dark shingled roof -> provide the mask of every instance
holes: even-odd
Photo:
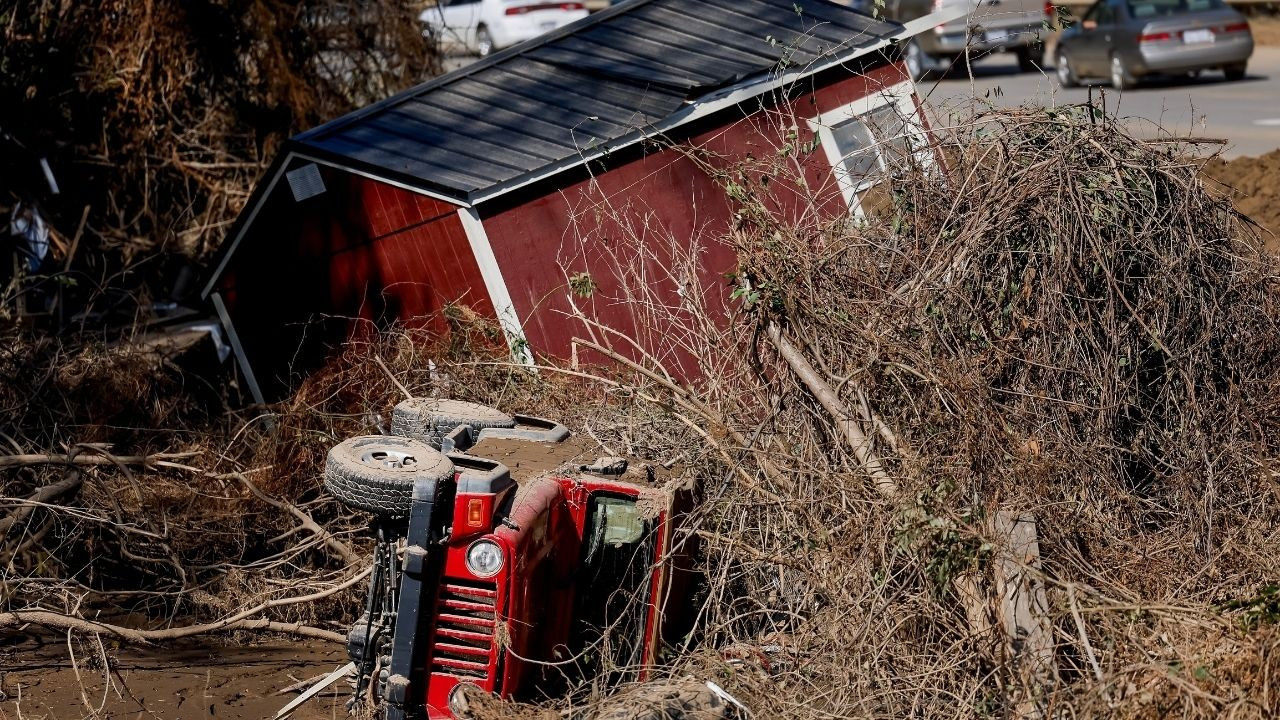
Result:
[[[801,68],[823,59],[848,55],[902,32],[902,25],[877,20],[827,0],[631,0],[294,137],[295,150],[465,200],[475,193],[515,181],[642,131],[708,94],[784,67]]]

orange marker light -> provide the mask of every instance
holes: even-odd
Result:
[[[476,498],[468,499],[467,512],[467,523],[469,527],[476,528],[483,526],[483,500]]]

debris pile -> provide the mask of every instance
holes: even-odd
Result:
[[[146,554],[134,586],[166,591],[177,603],[148,599],[152,629],[180,613],[205,627],[236,617],[244,629],[310,629],[319,637],[352,622],[371,543],[319,485],[325,451],[344,437],[387,431],[400,394],[457,398],[557,419],[607,452],[660,464],[701,487],[701,500],[674,542],[698,548],[705,582],[687,602],[697,623],[644,681],[609,687],[612,672],[531,708],[486,697],[467,698],[480,717],[638,717],[660,705],[674,717],[988,716],[1265,717],[1280,713],[1269,684],[1277,669],[1277,439],[1280,428],[1280,280],[1252,228],[1204,184],[1182,146],[1132,139],[1095,108],[988,113],[943,140],[948,171],[925,166],[893,178],[891,200],[867,220],[779,222],[738,174],[741,223],[727,237],[740,254],[732,322],[708,316],[698,292],[685,292],[687,307],[665,308],[688,323],[679,341],[711,374],[681,384],[657,362],[583,316],[579,348],[605,366],[547,366],[535,373],[505,361],[501,333],[454,309],[449,344],[396,332],[352,343],[289,402],[256,415],[158,416],[144,423],[186,425],[152,438],[111,428],[145,421],[114,416],[92,441],[195,456],[128,459],[73,437],[65,413],[30,421],[60,430],[13,436],[23,452],[97,453],[92,465],[69,463],[104,492],[61,495],[59,507],[18,502],[9,513],[32,547],[50,548],[48,525],[60,540],[44,560],[19,564],[2,622],[94,629],[34,612],[75,619],[114,603],[121,577],[84,579],[70,560],[118,550]],[[4,496],[23,499],[69,477],[44,468],[5,475]],[[55,397],[8,389],[7,405],[56,407]],[[196,528],[215,539],[200,548],[181,539]],[[116,515],[111,497],[131,505]]]
[[[1260,684],[1273,672],[1276,494],[1280,391],[1280,281],[1253,228],[1202,182],[1185,146],[1132,139],[1095,108],[1086,107],[985,114],[945,142],[946,174],[925,167],[895,180],[890,206],[869,221],[805,226],[774,222],[767,206],[746,207],[731,239],[739,249],[740,324],[705,347],[753,370],[685,389],[655,389],[669,406],[708,431],[693,441],[713,450],[699,460],[708,502],[695,533],[704,544],[711,581],[700,609],[703,635],[690,646],[768,648],[774,659],[731,672],[724,685],[761,717],[944,715],[963,707],[978,715],[1216,717],[1226,711],[1264,717],[1280,710]]]

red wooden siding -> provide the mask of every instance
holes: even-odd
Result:
[[[385,326],[397,321],[446,329],[438,313],[447,302],[465,303],[484,315],[494,313],[454,205],[332,168],[321,168],[327,192],[298,203],[282,177],[237,249],[220,287],[251,364],[269,395],[288,386],[287,371],[306,372],[323,356],[322,348],[348,337],[359,320]]]
[[[720,241],[733,219],[734,208],[706,171],[681,151],[667,148],[513,208],[484,217],[485,229],[529,342],[536,352],[568,358],[572,336],[584,334],[580,324],[565,320],[569,310],[567,277],[587,270],[597,287],[590,298],[573,297],[583,312],[638,340],[672,369],[696,373],[692,348],[680,349],[681,333],[668,322],[653,323],[653,314],[629,299],[628,284],[656,288],[658,298],[670,301],[678,288],[687,293],[692,285],[672,278],[673,258],[667,247],[701,245],[699,278],[707,292],[704,303],[713,312],[724,309],[730,288],[723,275],[735,269],[735,253]],[[901,66],[895,63],[809,91],[782,108],[757,112],[737,122],[694,137],[690,144],[709,150],[720,158],[712,163],[726,168],[745,158],[773,159],[793,126],[797,146],[814,139],[805,120],[907,80]],[[771,185],[773,210],[796,216],[816,208],[820,215],[830,217],[849,212],[822,149],[797,158],[793,179],[779,178]],[[638,262],[633,247],[642,240],[652,253],[646,262]]]

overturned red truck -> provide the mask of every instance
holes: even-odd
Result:
[[[357,670],[353,706],[381,702],[386,719],[467,717],[468,692],[480,691],[516,698],[549,693],[574,681],[608,673],[612,676],[641,675],[656,659],[663,642],[685,632],[685,621],[671,612],[687,593],[691,574],[674,539],[676,524],[690,505],[691,491],[663,481],[661,467],[638,467],[617,456],[588,460],[589,449],[558,423],[454,400],[424,399],[402,401],[393,412],[392,435],[353,437],[330,450],[325,471],[325,488],[347,506],[372,513],[377,549],[364,611],[348,635],[348,651]]]

